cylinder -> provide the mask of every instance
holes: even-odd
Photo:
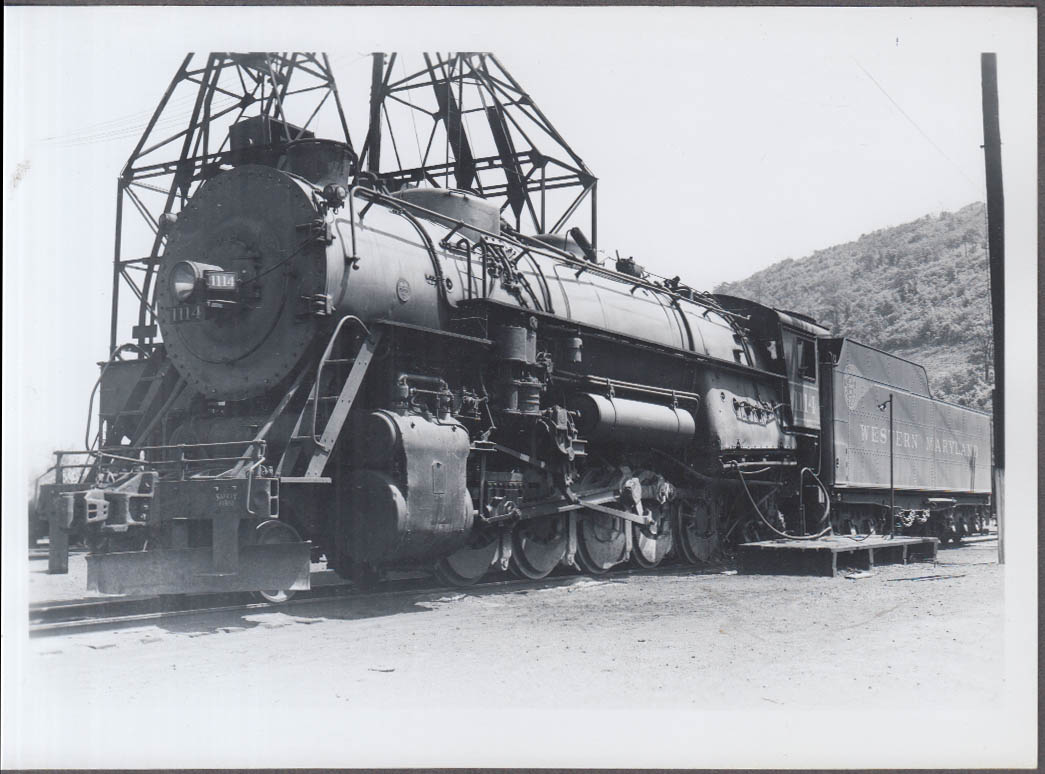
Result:
[[[619,442],[623,443],[636,442],[660,445],[681,446],[691,441],[695,435],[696,423],[694,416],[688,410],[634,400],[585,393],[573,397],[569,402],[569,408],[579,411],[581,415],[579,426],[580,435],[589,440]]]
[[[470,535],[474,517],[473,503],[467,488],[467,462],[470,445],[467,430],[454,420],[429,421],[417,415],[401,415],[385,410],[371,412],[362,428],[365,443],[373,445],[368,458],[356,458],[364,467],[355,467],[338,476],[337,518],[348,539],[347,552],[351,558],[374,567],[411,565],[420,562],[430,567],[431,559],[451,553],[464,545]]]
[[[397,450],[401,441],[398,427],[388,414],[383,412],[370,412],[360,419],[358,429],[355,435],[362,442],[359,449],[360,455],[359,463],[368,467],[381,468],[392,466],[395,460]]]

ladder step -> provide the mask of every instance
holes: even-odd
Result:
[[[321,402],[335,401],[340,397],[338,396],[321,396],[317,399]],[[316,402],[317,398],[310,396],[307,400],[308,403],[312,403]]]
[[[322,362],[327,365],[341,365],[345,364],[354,363],[354,359],[328,359]]]

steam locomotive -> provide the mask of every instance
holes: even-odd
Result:
[[[123,347],[103,366],[99,381],[102,440],[78,482],[43,485],[39,499],[50,528],[51,569],[63,571],[70,539],[88,543],[89,586],[106,594],[250,590],[275,600],[308,586],[310,561],[322,557],[343,576],[369,581],[391,569],[431,569],[446,582],[470,585],[495,568],[538,580],[562,565],[597,574],[627,562],[651,568],[670,556],[697,565],[736,543],[764,538],[902,532],[954,538],[984,528],[990,507],[990,417],[931,398],[923,367],[831,333],[807,316],[654,278],[631,259],[603,264],[582,233],[527,235],[507,225],[496,206],[467,191],[409,186],[392,192],[356,173],[353,150],[333,141],[309,139],[288,144],[274,160],[229,164],[205,181],[181,212],[164,220],[166,248],[159,260],[154,298],[163,342],[146,353]]]

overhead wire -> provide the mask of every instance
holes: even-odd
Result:
[[[69,135],[63,138],[53,138],[41,141],[53,147],[65,148],[113,141],[141,135],[149,122],[145,122],[131,126],[123,127],[114,127],[110,130],[78,135]],[[161,116],[154,125],[152,129],[165,129],[184,124],[192,114],[191,110],[174,114]],[[237,99],[226,97],[215,101],[212,105],[212,109],[221,110],[236,104]]]
[[[967,175],[961,167],[954,161],[902,107],[860,62],[854,58],[853,60],[856,65],[864,74],[882,93],[899,112],[942,157],[946,159],[963,178],[975,189],[979,192],[982,188]]]
[[[142,119],[147,120],[155,111],[155,107],[154,107],[97,122],[83,125],[75,132],[41,138],[41,142],[48,142],[57,141],[67,138],[73,138],[96,130],[100,132],[110,129],[120,128],[118,124],[127,124],[128,129],[130,125],[143,126]],[[195,98],[195,94],[187,94],[175,99],[168,100],[167,107],[175,106],[179,107],[188,103]]]
[[[141,111],[82,126],[76,131],[65,134],[41,138],[45,142],[60,141],[64,139],[77,139],[83,136],[90,136],[96,134],[103,134],[109,131],[118,131],[141,128],[147,125],[149,119],[155,113],[156,107],[152,107]],[[191,93],[185,93],[178,97],[168,100],[165,106],[165,110],[178,109],[184,117],[190,115],[191,110],[182,110],[191,104],[197,99],[198,89],[193,89]]]
[[[148,121],[155,111],[154,107],[86,125],[74,132],[44,137],[40,142],[62,146],[79,145],[118,139],[139,134],[148,125]],[[173,108],[183,108],[193,103],[197,99],[198,89],[168,100],[164,108],[165,113]],[[192,114],[192,110],[181,109],[177,114],[165,115],[157,122],[157,126],[166,126],[182,122]],[[231,96],[224,96],[213,101],[212,108],[219,110],[235,104],[239,98]],[[330,58],[334,61],[345,58],[346,53]],[[349,67],[368,55],[363,54],[348,65]]]

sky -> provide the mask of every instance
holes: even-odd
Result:
[[[796,258],[884,227],[984,200],[979,53],[997,51],[1005,181],[1010,366],[1025,377],[1008,380],[1009,442],[1034,442],[1016,423],[1034,426],[1036,334],[1020,320],[1036,319],[1036,9],[960,8],[354,8],[4,8],[4,513],[24,513],[23,484],[56,447],[82,447],[90,389],[107,354],[116,178],[143,124],[186,51],[306,50],[330,53],[356,144],[365,133],[369,51],[398,51],[415,58],[420,51],[492,51],[520,81],[599,179],[600,247],[631,255],[648,268],[704,289],[746,276],[783,258]],[[1010,454],[1010,475],[1033,515],[1033,454]],[[1006,690],[1032,689],[1032,683],[1011,672]],[[1010,563],[1026,548],[1033,562],[1033,539],[1012,545]],[[1033,617],[1006,614],[1006,626],[1033,625]],[[4,542],[12,546],[11,531],[22,520],[4,518]]]
[[[5,8],[5,296],[18,309],[5,332],[5,363],[17,345],[24,401],[20,415],[35,417],[24,447],[31,468],[43,463],[55,446],[82,446],[89,392],[107,349],[116,176],[173,73],[188,50],[321,50],[330,54],[355,144],[365,137],[371,50],[398,51],[410,67],[424,50],[488,50],[495,53],[599,178],[599,247],[633,256],[650,270],[703,289],[741,278],[786,257],[796,258],[884,227],[984,200],[979,52],[998,51],[1002,132],[1010,219],[1024,219],[1034,184],[1035,121],[1035,17],[1030,9],[750,9],[651,8],[551,9],[157,9],[115,8]]]

